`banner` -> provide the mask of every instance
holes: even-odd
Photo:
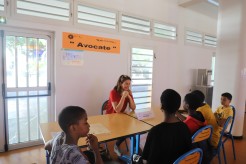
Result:
[[[82,50],[89,51],[102,52],[118,54],[120,54],[120,40],[113,39],[100,37],[85,35],[81,34],[77,34],[73,33],[63,32],[62,48],[64,49],[75,50]]]

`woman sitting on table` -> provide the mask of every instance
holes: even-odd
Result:
[[[123,113],[126,109],[127,105],[129,105],[130,109],[135,110],[136,106],[133,98],[132,93],[130,89],[131,79],[129,76],[125,75],[121,75],[118,80],[116,85],[110,93],[108,107],[106,111],[106,114],[117,113]],[[114,147],[114,149],[115,153],[119,156],[121,156],[121,152],[119,148],[120,144],[125,140],[125,138],[122,138],[118,139]]]

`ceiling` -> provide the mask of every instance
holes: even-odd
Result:
[[[217,19],[218,15],[218,6],[217,6],[214,4],[207,1],[209,0],[179,0],[179,5],[191,10],[193,10],[193,11],[201,13],[215,19]],[[211,0],[218,4],[219,3],[218,0]]]

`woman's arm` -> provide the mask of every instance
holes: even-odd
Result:
[[[128,91],[129,95],[128,93],[129,105],[129,107],[133,110],[137,109],[136,108],[136,107],[135,103],[133,99],[132,92],[131,90]]]
[[[114,109],[117,113],[120,113],[121,112],[124,105],[125,99],[128,95],[129,93],[127,91],[123,91],[122,96],[119,102],[112,102],[112,105]]]

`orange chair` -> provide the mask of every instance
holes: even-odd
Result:
[[[203,155],[203,153],[202,149],[198,148],[195,148],[180,156],[173,164],[201,164]]]
[[[210,125],[206,125],[208,126],[205,126],[201,128],[198,130],[197,131],[197,132],[193,134],[192,139],[192,143],[195,143],[209,139],[209,141],[212,135],[213,129],[214,128]]]

